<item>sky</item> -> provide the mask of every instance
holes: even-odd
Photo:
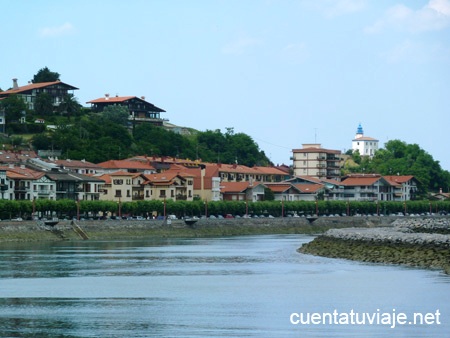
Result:
[[[450,90],[450,0],[207,0],[131,0],[127,1],[1,0],[2,44],[0,55],[0,88],[5,90],[11,87],[13,78],[18,78],[19,85],[25,85],[43,67],[60,74],[61,81],[79,88],[74,94],[81,104],[108,94],[123,96],[145,96],[146,100],[165,110],[161,117],[176,125],[194,128],[201,131],[233,128],[235,132],[248,134],[275,164],[291,164],[292,149],[302,148],[303,143],[320,143],[323,148],[345,151],[351,148],[359,122],[364,130],[364,135],[378,139],[382,148],[387,141],[395,139],[418,145],[440,162],[443,169],[450,170],[449,134]]]

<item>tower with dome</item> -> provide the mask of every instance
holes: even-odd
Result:
[[[379,140],[371,137],[365,136],[364,137],[364,132],[361,123],[359,123],[356,134],[355,138],[352,141],[352,151],[354,152],[358,150],[360,155],[362,156],[366,156],[373,157],[375,153],[378,149]]]

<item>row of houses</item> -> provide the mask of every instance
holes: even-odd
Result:
[[[349,175],[340,180],[303,175],[291,176],[287,167],[249,167],[236,164],[204,163],[199,161],[185,160],[167,157],[152,157],[140,156],[124,160],[113,160],[96,164],[81,160],[60,160],[51,158],[44,161],[31,153],[16,155],[0,152],[0,159],[22,159],[19,164],[7,163],[0,167],[0,190],[2,199],[17,200],[48,199],[103,200],[123,202],[145,200],[162,200],[166,199],[191,201],[196,198],[206,201],[231,200],[240,201],[261,201],[266,199],[268,193],[273,194],[275,200],[285,201],[314,200],[319,199],[349,201],[406,201],[414,198],[418,188],[418,181],[412,176],[385,176],[370,174]]]

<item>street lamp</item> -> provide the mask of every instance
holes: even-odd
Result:
[[[119,195],[118,210],[118,214],[120,220],[121,218],[121,198]]]
[[[166,198],[164,195],[164,199],[163,204],[164,202],[163,209],[163,215],[165,220],[166,218]]]
[[[80,201],[78,197],[76,202],[77,210],[77,221],[81,220],[80,219]]]
[[[32,219],[35,220],[36,205],[35,202],[36,201],[37,193],[33,193],[32,206]]]

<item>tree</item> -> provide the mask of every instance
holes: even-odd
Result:
[[[50,136],[43,133],[39,133],[41,134],[36,134],[32,137],[31,141],[34,149],[39,150],[47,150],[51,149],[52,145],[52,140]]]
[[[22,98],[20,96],[13,94],[0,101],[0,109],[4,109],[6,116],[6,122],[17,121],[21,118],[23,113],[27,111],[26,105]]]
[[[129,112],[127,108],[123,106],[117,105],[112,105],[114,106],[109,106],[105,107],[101,115],[103,118],[113,123],[116,123],[121,125],[126,126],[128,122]]]
[[[73,116],[77,116],[81,108],[81,106],[76,99],[73,94],[68,94],[64,95],[58,109],[60,113],[66,115],[69,121],[70,121],[71,117]]]
[[[32,84],[33,83],[52,82],[61,80],[60,79],[60,75],[59,73],[50,71],[48,67],[41,68],[34,76],[32,80]]]
[[[49,93],[43,92],[38,94],[37,94],[34,105],[34,109],[35,113],[39,116],[51,116],[53,113],[53,106],[52,99]]]

